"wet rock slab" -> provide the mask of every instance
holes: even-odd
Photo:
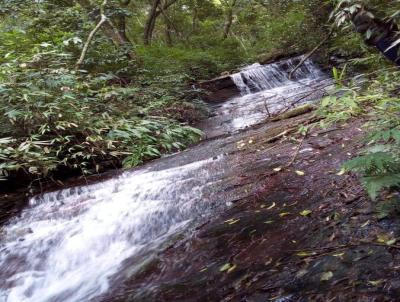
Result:
[[[251,162],[250,166],[243,166],[242,173],[226,181],[221,200],[227,200],[227,196],[243,196],[233,201],[233,205],[230,209],[215,216],[196,230],[189,239],[172,242],[169,248],[159,254],[143,271],[126,282],[107,297],[103,297],[104,301],[396,301],[400,290],[400,261],[399,246],[392,247],[376,242],[376,235],[392,231],[399,235],[398,221],[392,220],[389,228],[387,222],[378,221],[372,213],[371,204],[354,175],[337,175],[341,163],[352,156],[359,147],[358,139],[362,134],[359,129],[362,122],[354,121],[343,128],[334,126],[330,131],[314,129],[305,141],[292,166],[278,172],[273,169],[285,165],[294,156],[296,144],[288,140],[266,144],[271,125],[248,131],[237,141],[246,141],[246,147],[236,144],[229,155],[238,162]],[[290,124],[304,123],[308,116],[290,120]],[[289,122],[285,121],[278,124],[284,128]]]

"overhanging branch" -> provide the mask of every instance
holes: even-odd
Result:
[[[104,0],[100,7],[100,16],[101,16],[100,20],[95,27],[90,33],[85,43],[80,56],[76,64],[76,69],[79,69],[81,65],[82,65],[88,51],[90,45],[95,35],[98,31],[108,20],[107,16],[105,14],[105,8],[107,4],[108,0]]]

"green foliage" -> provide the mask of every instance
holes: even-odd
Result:
[[[343,81],[343,77],[334,71],[334,75],[338,88],[338,97],[331,97],[323,100],[319,113],[328,118],[326,122],[333,122],[344,121],[352,117],[362,115],[369,121],[365,126],[369,134],[365,138],[366,147],[359,156],[343,164],[345,170],[359,173],[362,181],[372,199],[376,199],[383,189],[388,189],[400,186],[400,121],[398,113],[400,108],[400,103],[396,92],[390,93],[397,85],[399,78],[399,72],[384,68],[386,65],[382,57],[375,54],[368,54],[364,45],[363,53],[360,53],[360,57],[350,61],[351,67],[358,70],[362,67],[371,73],[364,75],[359,75],[355,81]],[[376,13],[383,12],[384,16],[392,15],[392,18],[396,18],[400,9],[397,1],[388,1],[384,4],[379,1],[363,1],[341,0],[339,1],[332,1],[336,6],[331,15],[336,25],[343,28],[343,39],[349,39],[353,44],[356,40],[351,32],[351,17],[363,7],[368,7],[368,11]],[[344,41],[339,43],[337,38],[338,49],[343,49]],[[368,39],[369,32],[367,31],[364,38]]]
[[[127,157],[124,162],[125,167],[135,166],[145,160],[157,157],[163,153],[182,149],[189,143],[195,142],[201,135],[197,130],[166,118],[154,117],[142,119],[138,117],[141,102],[134,99],[137,88],[127,88],[109,85],[108,81],[114,80],[113,74],[82,75],[74,71],[60,68],[36,71],[22,71],[9,83],[4,83],[0,87],[2,94],[0,99],[1,109],[2,136],[15,137],[15,139],[2,139],[0,148],[1,162],[0,169],[3,175],[22,169],[34,175],[44,176],[61,165],[87,173],[99,168],[103,161]]]
[[[333,38],[329,49],[330,53],[336,56],[349,59],[352,64],[353,70],[360,71],[373,71],[389,64],[385,58],[381,55],[375,47],[370,47],[364,42],[370,39],[373,34],[372,30],[368,30],[363,34],[358,33],[352,21],[352,17],[363,8],[366,8],[369,16],[373,18],[377,17],[385,22],[393,21],[399,23],[400,10],[399,1],[393,0],[388,1],[370,0],[332,0],[327,2],[330,2],[334,8],[331,13],[330,19],[336,27],[340,30]]]
[[[397,71],[391,71],[383,70],[375,73],[370,78],[367,85],[361,81],[347,82],[348,86],[339,86],[338,95],[343,95],[340,97],[330,97],[326,98],[322,101],[319,113],[327,119],[322,124],[346,121],[355,116],[364,116],[368,121],[365,126],[368,133],[365,138],[366,147],[359,156],[349,161],[344,164],[344,169],[348,171],[353,171],[359,173],[362,181],[372,199],[376,199],[378,195],[383,189],[396,187],[400,185],[400,119],[398,113],[400,110],[400,104],[398,96],[390,92],[397,84],[400,78],[400,73]]]
[[[392,217],[398,217],[400,213],[400,201],[398,197],[396,196],[389,196],[389,198],[383,201],[379,202],[376,206],[377,218],[380,219],[386,218],[391,216]]]
[[[360,104],[360,100],[354,98],[353,91],[351,90],[342,91],[342,96],[330,96],[326,97],[322,100],[318,109],[317,113],[324,117],[323,123],[329,123],[342,122],[354,117],[358,116],[364,112],[362,105]]]
[[[179,115],[180,122],[176,120],[176,115],[163,112],[167,108],[171,108],[174,104],[197,111],[196,105],[190,104],[185,100],[187,75],[164,73],[160,77],[150,76],[144,72],[139,75],[129,71],[135,66],[124,58],[111,61],[116,52],[111,51],[102,56],[95,51],[90,53],[91,59],[87,60],[87,69],[92,65],[91,60],[97,60],[96,68],[89,71],[83,70],[76,71],[72,68],[76,58],[76,48],[82,40],[72,35],[66,40],[60,39],[57,44],[34,40],[41,43],[32,45],[33,38],[19,31],[11,30],[1,37],[3,43],[0,47],[0,53],[3,63],[0,67],[0,122],[2,126],[0,130],[0,179],[5,179],[22,171],[35,178],[51,176],[53,172],[63,167],[69,170],[77,170],[85,174],[103,170],[110,162],[117,166],[121,164],[126,168],[135,166],[147,160],[158,157],[165,153],[181,150],[201,137],[201,133],[185,123],[186,116]],[[111,46],[100,38],[100,49],[105,50]],[[136,86],[129,82],[136,79]],[[108,72],[98,72],[107,68]]]
[[[372,154],[370,149],[365,154],[347,162],[344,166],[344,169],[359,172],[364,175],[361,179],[372,199],[376,199],[379,193],[382,189],[396,186],[400,184],[400,172],[399,157],[396,158],[393,153],[387,152],[373,152]]]

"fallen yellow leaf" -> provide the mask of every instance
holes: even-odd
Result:
[[[300,214],[300,215],[305,217],[309,216],[312,212],[311,210],[304,210],[298,214]]]
[[[327,271],[329,272],[326,272],[321,275],[321,279],[319,280],[324,281],[329,281],[331,278],[332,280],[333,274],[331,271]]]
[[[367,226],[368,224],[369,226],[370,220],[369,220],[367,221],[363,224],[362,223],[361,228],[363,228]]]
[[[229,270],[231,268],[231,264],[229,263],[224,264],[222,267],[220,267],[219,271],[222,272]]]
[[[341,169],[336,175],[340,176],[344,175],[346,171],[344,170],[346,169]]]
[[[382,280],[371,281],[373,280],[367,282],[373,286],[378,286],[384,282],[383,280]]]
[[[338,254],[333,254],[332,256],[341,258],[346,254],[344,253],[336,253]]]
[[[377,241],[380,243],[385,243],[391,240],[392,239],[389,235],[385,234],[380,234],[378,235],[377,236]]]
[[[302,251],[304,252],[300,252],[296,254],[297,256],[302,257],[308,257],[313,255],[315,253],[310,252]]]
[[[235,265],[231,266],[227,271],[227,273],[231,273],[234,269],[235,270],[237,266]]]
[[[236,219],[238,220],[234,220],[228,223],[230,225],[232,225],[240,221],[240,219]]]

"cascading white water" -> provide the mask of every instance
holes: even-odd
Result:
[[[220,158],[215,158],[161,171],[143,171],[127,173],[120,177],[91,186],[47,194],[40,198],[30,200],[31,206],[3,230],[0,249],[0,301],[14,302],[77,301],[87,301],[105,292],[109,287],[111,278],[120,268],[123,261],[137,254],[144,249],[149,250],[149,245],[153,248],[195,218],[205,214],[211,206],[205,193],[206,187],[211,184],[208,168],[216,165]]]
[[[123,276],[126,262],[133,261],[135,269],[140,269],[142,260],[149,259],[170,236],[186,228],[200,217],[208,215],[214,207],[224,203],[213,193],[225,178],[236,174],[231,171],[236,165],[220,154],[225,154],[223,148],[210,141],[201,146],[188,156],[183,153],[176,155],[169,163],[166,158],[156,163],[158,167],[153,166],[133,172],[128,172],[119,177],[93,185],[70,189],[48,194],[30,201],[30,206],[6,225],[0,233],[0,302],[68,302],[95,301]],[[231,76],[244,96],[231,99],[215,110],[215,116],[207,121],[206,132],[219,131],[216,135],[230,133],[261,121],[271,114],[289,106],[299,98],[311,94],[301,102],[320,96],[327,80],[313,63],[309,61],[295,73],[295,81],[288,81],[286,72],[294,67],[294,61],[288,60],[278,63],[264,66],[252,65]],[[197,160],[199,152],[203,154],[202,160]],[[203,160],[209,156],[213,158]]]
[[[262,65],[258,63],[245,67],[240,72],[230,75],[235,84],[243,95],[266,90],[285,85],[291,81],[288,78],[289,72],[295,69],[296,65],[294,62],[300,61],[303,57],[298,57],[300,58],[291,59],[267,65]],[[306,78],[310,79],[314,79],[321,76],[321,72],[320,71],[311,60],[306,60],[302,66],[293,74],[293,78],[297,80]]]
[[[213,117],[208,120],[206,127],[209,138],[227,134],[237,131],[264,121],[268,118],[281,112],[296,106],[319,99],[326,94],[328,87],[332,84],[332,80],[325,75],[311,60],[305,60],[304,64],[294,72],[292,79],[289,79],[289,74],[304,57],[302,56],[267,65],[253,64],[244,68],[239,72],[231,75],[231,78],[235,84],[241,95],[233,98],[219,105],[214,111]]]

